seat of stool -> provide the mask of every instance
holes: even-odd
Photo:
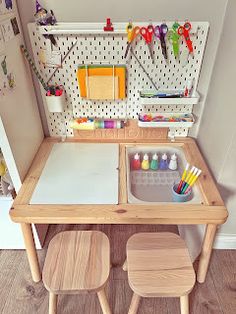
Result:
[[[139,233],[132,236],[127,243],[127,257],[128,277],[130,286],[133,291],[140,296],[145,297],[179,297],[188,294],[192,289],[195,283],[195,274],[189,254],[189,253],[184,241],[177,235],[173,233],[163,232],[159,233]]]
[[[110,252],[109,241],[107,237],[104,233],[97,231],[66,231],[58,234],[52,239],[49,245],[45,261],[43,272],[43,281],[47,290],[56,294],[75,294],[85,292],[96,292],[102,289],[108,280],[110,268]]]

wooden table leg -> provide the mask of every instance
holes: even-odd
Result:
[[[38,258],[35,245],[31,224],[25,223],[21,223],[22,232],[23,232],[24,241],[28,258],[30,268],[33,281],[36,282],[42,281],[41,280],[41,272],[39,266]]]
[[[210,258],[211,256],[213,243],[214,241],[217,228],[217,225],[212,224],[208,224],[206,227],[205,234],[202,247],[201,253],[198,270],[197,276],[197,280],[199,283],[203,283],[205,280],[209,264]]]

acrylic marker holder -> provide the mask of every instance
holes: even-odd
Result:
[[[62,95],[58,96],[53,96],[55,95],[47,96],[46,94],[45,100],[47,105],[48,111],[52,113],[55,112],[61,113],[64,112],[65,106],[66,108],[66,103],[65,92],[63,91]]]

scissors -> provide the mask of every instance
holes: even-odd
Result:
[[[136,26],[137,27],[133,27],[133,24],[130,22],[129,22],[126,28],[127,36],[128,40],[128,44],[125,52],[124,58],[126,58],[128,54],[129,50],[134,39],[136,38],[140,31],[140,27]]]
[[[175,22],[172,27],[172,29],[168,31],[168,39],[172,45],[174,54],[174,55],[177,59],[179,55],[179,40],[180,36],[177,31],[180,25],[176,22]]]
[[[142,37],[143,37],[145,41],[148,46],[151,59],[153,59],[152,49],[151,48],[152,38],[154,33],[154,29],[152,24],[150,24],[146,27],[144,27],[140,28],[140,33]]]
[[[190,34],[189,33],[192,27],[190,23],[191,22],[186,22],[183,26],[179,26],[177,31],[180,36],[182,36],[183,35],[185,39],[188,49],[189,49],[189,53],[193,53],[193,47],[192,42],[190,38]]]
[[[165,41],[165,37],[168,31],[168,26],[164,23],[159,26],[157,25],[154,29],[154,33],[156,37],[160,40],[162,52],[163,55],[166,60],[168,59],[167,52],[166,44]]]

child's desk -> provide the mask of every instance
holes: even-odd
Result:
[[[119,183],[118,204],[98,204],[84,205],[78,204],[50,205],[45,204],[31,205],[30,201],[45,164],[50,154],[54,144],[60,140],[50,138],[46,138],[43,142],[35,158],[26,178],[10,212],[11,217],[13,221],[21,224],[24,239],[33,280],[37,282],[41,280],[41,273],[38,262],[37,254],[32,233],[31,224],[131,224],[207,224],[201,255],[197,277],[199,282],[204,282],[208,267],[217,226],[225,222],[228,214],[214,181],[206,165],[194,140],[190,138],[180,139],[173,142],[167,139],[159,139],[153,140],[153,144],[164,145],[174,145],[182,147],[185,153],[188,162],[201,168],[203,172],[198,181],[198,185],[203,197],[203,202],[200,204],[194,204],[172,203],[150,205],[142,204],[131,204],[127,202],[126,163],[126,145],[131,143],[131,140],[126,141],[113,137],[113,139],[104,139],[103,142],[115,142],[119,143]],[[147,143],[152,146],[151,140],[144,136],[140,143]],[[83,142],[96,142],[96,139],[91,139],[85,138],[78,141]],[[66,142],[77,142],[79,139],[71,139]],[[138,144],[134,139],[133,144]]]

